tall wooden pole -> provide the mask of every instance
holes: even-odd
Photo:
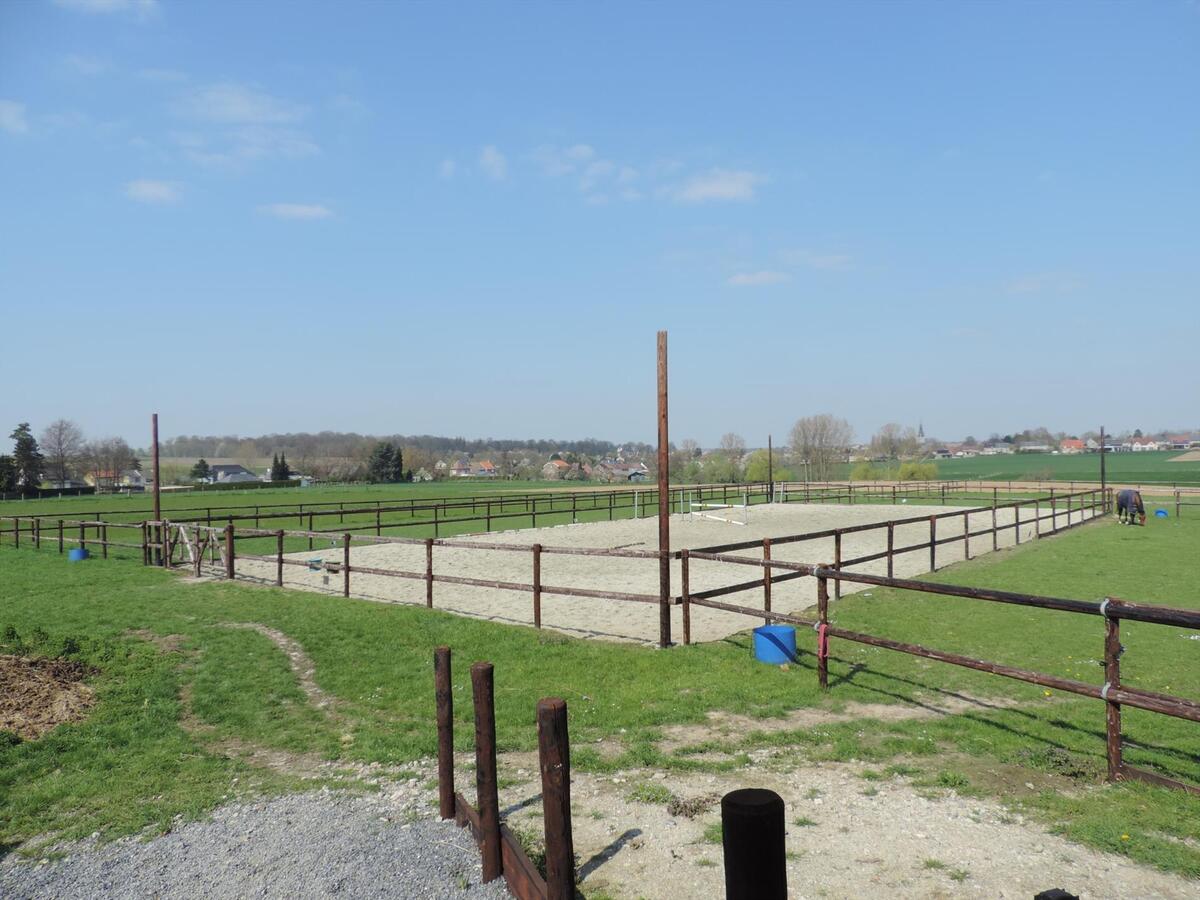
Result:
[[[773,453],[772,436],[768,435],[768,502],[774,502],[773,462]]]
[[[659,647],[666,648],[671,642],[670,584],[669,489],[668,371],[667,366],[667,331],[658,331],[657,336],[657,401],[658,423],[658,538],[660,558],[660,628]]]
[[[152,413],[152,457],[154,486],[153,491],[153,510],[154,520],[158,523],[157,528],[159,532],[159,544],[155,552],[155,564],[160,566],[162,561],[161,550],[163,530],[161,523],[160,488],[161,483],[160,472],[158,425],[158,413]]]

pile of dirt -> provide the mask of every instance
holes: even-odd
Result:
[[[82,719],[94,701],[94,690],[83,681],[92,671],[89,667],[72,660],[45,658],[37,659],[0,654],[0,732],[10,732],[25,740],[37,739],[61,723]]]

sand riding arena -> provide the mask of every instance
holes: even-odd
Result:
[[[647,643],[659,640],[662,607],[656,517],[430,539],[188,526],[173,527],[169,556],[206,574],[392,603],[411,603],[491,621],[549,628],[576,636]],[[1102,514],[1105,498],[1097,491],[1077,495],[983,507],[896,505],[766,504],[744,507],[716,505],[671,516],[671,634],[693,642],[717,640],[756,624],[744,614],[703,605],[736,594],[738,603],[784,615],[811,607],[817,601],[817,580],[787,565],[822,563],[858,573],[905,578],[1073,527]],[[307,538],[312,549],[283,552],[284,542]],[[830,589],[835,595],[862,587],[840,582]]]

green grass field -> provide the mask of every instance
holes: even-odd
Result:
[[[937,461],[939,479],[947,480],[1022,481],[1033,480],[1080,481],[1099,481],[1099,454],[1056,455],[1040,453],[972,457]],[[1105,461],[1108,480],[1114,483],[1200,485],[1200,462],[1171,462],[1182,451],[1107,453]]]
[[[78,837],[96,831],[110,837],[201,814],[232,797],[294,789],[298,778],[256,767],[242,750],[257,747],[339,761],[402,764],[434,753],[431,653],[438,643],[454,647],[459,747],[471,745],[468,663],[487,658],[496,664],[500,750],[531,749],[537,743],[531,713],[537,698],[557,694],[569,702],[575,767],[603,771],[644,766],[678,770],[739,769],[754,746],[783,744],[802,758],[867,760],[932,787],[995,795],[1082,842],[1194,877],[1200,876],[1200,799],[1132,784],[1103,785],[1103,704],[887,651],[833,641],[829,695],[819,692],[810,655],[786,671],[753,662],[747,636],[669,651],[575,639],[424,610],[222,582],[188,583],[164,571],[115,560],[70,565],[55,553],[0,547],[0,652],[73,656],[97,668],[98,705],[88,718],[31,743],[0,740],[0,846],[40,835]],[[1154,519],[1145,530],[1099,524],[943,570],[937,580],[1093,599],[1107,594],[1180,606],[1198,606],[1200,521]],[[1096,618],[874,589],[835,604],[833,619],[845,627],[1100,683],[1103,626]],[[730,710],[766,719],[799,707],[938,698],[944,691],[1009,699],[1018,705],[932,719],[880,722],[864,720],[812,730],[748,732],[723,744],[665,752],[660,747],[663,726],[704,721],[708,710]],[[1123,677],[1143,688],[1200,697],[1196,644],[1178,629],[1126,623]],[[1179,720],[1126,710],[1127,761],[1200,783],[1200,726]],[[306,703],[283,653],[259,633],[227,626],[250,622],[268,625],[299,641],[315,662],[317,683],[340,702],[336,717]],[[177,650],[161,650],[132,631],[179,636]],[[1056,771],[1057,785],[1029,793],[1021,784]],[[620,743],[618,756],[600,754],[589,744],[604,736]]]

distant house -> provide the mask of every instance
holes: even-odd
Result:
[[[495,465],[489,460],[481,460],[473,469],[471,474],[477,477],[494,478],[498,476],[498,471]]]
[[[1152,439],[1143,437],[1144,438],[1134,438],[1130,443],[1130,449],[1134,452],[1156,451],[1160,448],[1158,442]]]
[[[644,481],[648,479],[648,467],[643,463],[634,465],[612,462],[610,463],[602,463],[593,468],[591,477],[595,480],[607,483],[613,483],[635,481]]]
[[[1026,442],[1018,445],[1018,452],[1023,453],[1046,453],[1050,452],[1052,448],[1048,445],[1043,443]]]
[[[128,470],[120,472],[109,470],[98,470],[87,474],[84,479],[87,485],[94,487],[99,491],[114,491],[118,490],[131,491],[142,491],[146,490],[147,480],[139,470]]]
[[[412,481],[416,483],[432,481],[434,477],[428,470],[422,467],[413,473]]]
[[[449,471],[450,477],[469,477],[472,473],[471,463],[465,459],[461,459],[454,462]]]
[[[557,459],[548,461],[542,468],[542,476],[549,480],[559,480],[565,478],[571,468],[570,464],[561,459]]]
[[[1074,439],[1068,438],[1060,441],[1059,448],[1060,452],[1067,454],[1075,454],[1082,453],[1086,450],[1086,445],[1084,441],[1079,439]]]
[[[216,484],[255,482],[262,480],[257,475],[239,464],[214,464],[209,467],[208,483]]]
[[[83,480],[72,478],[68,478],[64,480],[52,479],[47,479],[43,483],[45,489],[56,490],[78,489],[89,486],[89,482]]]

